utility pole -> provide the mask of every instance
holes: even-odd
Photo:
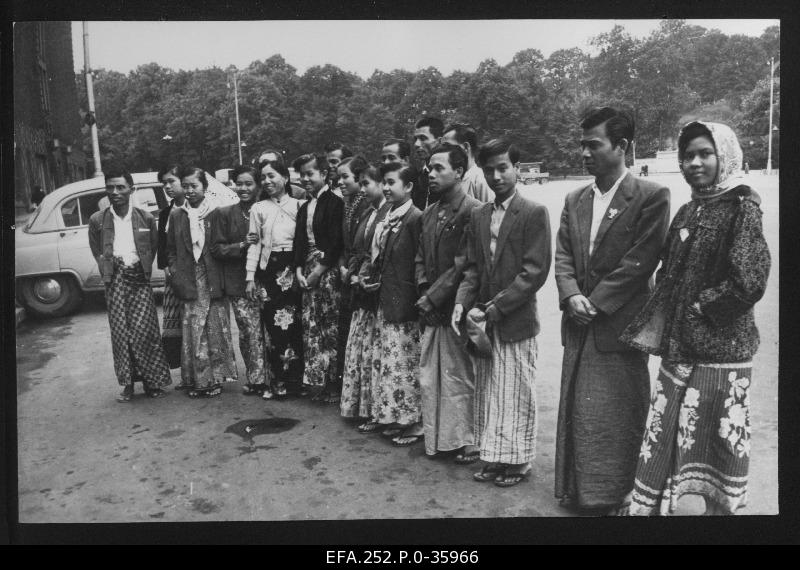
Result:
[[[772,143],[773,121],[773,97],[774,75],[774,57],[771,57],[769,62],[770,64],[770,96],[769,119],[768,146],[767,171],[767,175],[772,175]]]
[[[240,132],[239,110],[238,105],[238,86],[236,74],[238,72],[234,66],[232,70],[234,90],[235,102],[235,115],[236,119],[237,139],[237,146],[238,150],[239,164],[242,164],[242,146]]]
[[[84,66],[86,81],[89,117],[87,120],[90,126],[91,135],[95,168],[94,177],[102,177],[103,175],[101,164],[97,126],[95,115],[95,110],[93,88],[93,81],[90,63],[88,35],[88,21],[82,21],[83,33],[84,55]]]

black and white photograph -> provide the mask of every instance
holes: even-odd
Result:
[[[16,371],[16,520],[20,523],[238,523],[304,521],[420,521],[456,519],[572,519],[779,515],[778,374],[781,19],[740,18],[460,19],[193,19],[188,11],[182,20],[36,19],[13,24],[13,233]]]

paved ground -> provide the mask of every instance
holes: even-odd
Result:
[[[303,400],[268,402],[241,394],[239,384],[229,384],[219,399],[194,401],[177,392],[155,402],[138,395],[130,405],[117,404],[107,320],[102,295],[91,297],[79,315],[50,321],[26,320],[17,330],[19,461],[19,513],[21,522],[249,521],[254,520],[570,516],[553,499],[554,444],[561,357],[556,287],[552,274],[539,296],[542,324],[537,382],[539,423],[538,454],[531,479],[514,488],[504,489],[471,481],[474,466],[456,466],[447,458],[426,459],[422,445],[396,449],[380,437],[358,434],[350,423],[341,419],[334,407]],[[755,310],[763,345],[755,359],[752,390],[753,436],[749,514],[777,514],[778,228],[777,177],[751,176],[764,201],[764,226],[774,262],[767,294]],[[555,232],[565,193],[579,185],[574,180],[527,188],[530,197],[547,205]],[[673,213],[690,195],[679,175],[659,177],[673,189]],[[699,512],[700,502],[688,499],[680,510],[685,515]],[[255,431],[246,435],[241,427],[263,421]],[[651,358],[651,370],[655,372],[658,362]]]

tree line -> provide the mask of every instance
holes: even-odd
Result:
[[[284,150],[288,159],[338,140],[374,161],[387,138],[410,138],[414,122],[424,115],[438,116],[445,122],[467,122],[475,127],[481,140],[505,135],[520,147],[523,161],[542,161],[546,171],[568,174],[581,172],[579,117],[588,106],[621,105],[633,111],[637,125],[636,158],[655,156],[655,151],[672,148],[679,126],[695,117],[726,122],[736,130],[751,168],[762,168],[766,162],[769,101],[769,57],[779,64],[779,27],[770,27],[759,37],[726,34],[677,20],[664,20],[647,38],[636,39],[620,25],[591,39],[594,56],[576,48],[557,50],[546,58],[536,48],[519,51],[505,67],[488,58],[473,73],[457,70],[445,77],[433,66],[414,72],[402,70],[376,71],[366,80],[329,64],[310,67],[302,76],[278,54],[237,71],[239,109],[244,162],[268,146]],[[230,167],[238,162],[232,71],[219,68],[175,71],[150,62],[127,74],[101,69],[94,71],[95,102],[102,160],[136,171],[152,170],[169,161],[196,164],[208,170]],[[84,74],[75,74],[84,114],[87,108]],[[777,166],[779,131],[773,133],[773,166]],[[774,100],[779,101],[780,81],[777,67]],[[775,105],[773,121],[778,126],[780,105]]]

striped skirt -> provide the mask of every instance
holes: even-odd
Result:
[[[753,363],[684,365],[663,361],[652,393],[646,431],[641,445],[630,509],[632,515],[668,515],[676,510],[678,498],[686,494],[699,495],[715,503],[730,515],[746,505],[750,449],[749,389]]]
[[[538,357],[535,337],[516,342],[501,342],[498,331],[494,328],[492,358],[473,358],[475,369],[475,435],[480,451],[480,460],[511,464],[522,464],[533,460],[535,456],[535,441],[537,425],[535,383],[536,361]]]

